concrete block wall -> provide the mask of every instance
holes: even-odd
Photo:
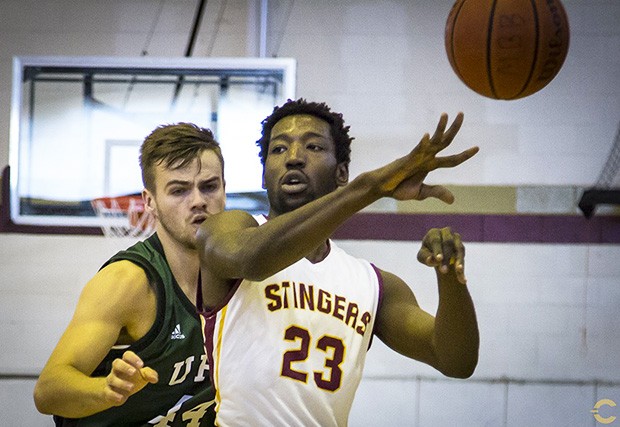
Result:
[[[351,168],[353,175],[404,154],[426,131],[432,131],[441,112],[467,114],[455,150],[477,144],[482,152],[461,168],[434,173],[429,181],[468,186],[516,186],[530,189],[516,192],[521,211],[527,211],[528,198],[547,197],[548,212],[567,212],[575,200],[574,188],[593,184],[610,150],[620,114],[620,3],[615,0],[564,0],[571,24],[571,47],[564,68],[545,90],[524,100],[507,102],[487,100],[467,90],[451,71],[443,50],[443,26],[453,0],[379,1],[271,0],[267,54],[298,58],[298,96],[325,101],[344,114],[356,138]],[[479,369],[469,381],[447,380],[427,367],[397,355],[375,340],[351,417],[351,426],[470,426],[597,426],[590,411],[599,399],[608,398],[620,403],[620,324],[616,311],[620,301],[620,251],[619,245],[561,244],[467,243],[467,275],[479,315],[482,343]],[[30,399],[35,378],[69,320],[82,287],[103,261],[126,243],[108,241],[100,237],[0,234],[0,375],[0,412],[6,425],[50,426],[52,419],[37,414]],[[183,56],[196,3],[188,0],[113,0],[109,2],[60,0],[0,0],[0,105],[10,105],[11,58],[15,55],[139,56],[145,50],[152,56]],[[257,41],[254,23],[259,1],[249,0],[210,0],[194,56],[257,56]],[[424,308],[433,311],[437,303],[433,274],[415,262],[418,242],[341,241],[342,246],[407,279]],[[9,163],[9,108],[0,109],[0,165]],[[542,195],[534,190],[542,186],[557,186],[560,190]],[[604,407],[600,413],[605,416],[620,416],[618,408]]]
[[[620,255],[620,247],[611,245],[555,245],[466,243],[468,284],[477,309],[481,338],[480,363],[473,377],[466,381],[445,379],[428,367],[403,358],[376,341],[369,352],[365,374],[352,414],[351,425],[464,426],[564,426],[568,425],[593,426],[595,422],[590,411],[598,400],[605,398],[617,401],[620,397],[620,323],[611,311],[618,308],[620,279],[614,259]],[[359,256],[374,260],[379,267],[396,273],[411,285],[422,307],[434,314],[437,302],[433,273],[416,263],[417,242],[376,242],[342,241],[340,245]],[[381,408],[383,403],[386,408],[376,415],[369,408]],[[608,408],[605,417],[618,412]]]

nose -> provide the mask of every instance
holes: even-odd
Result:
[[[203,193],[202,193],[198,187],[197,187],[192,190],[191,197],[191,204],[192,208],[206,209],[207,205],[207,199]]]
[[[287,151],[287,155],[286,162],[288,166],[297,166],[297,167],[305,165],[305,154],[303,145],[299,143],[292,143]]]

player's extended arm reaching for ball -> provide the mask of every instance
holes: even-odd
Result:
[[[441,157],[437,154],[450,145],[462,124],[464,114],[460,112],[447,130],[448,117],[443,113],[433,135],[426,134],[410,153],[382,167],[359,175],[348,184],[348,163],[337,162],[334,153],[334,142],[326,122],[312,115],[300,113],[283,117],[272,128],[264,166],[264,179],[271,204],[269,220],[259,227],[253,217],[241,211],[229,211],[207,218],[199,232],[202,253],[203,291],[206,307],[215,307],[222,303],[237,278],[263,280],[304,257],[319,262],[329,251],[327,240],[340,225],[358,211],[381,198],[388,197],[400,200],[421,200],[431,197],[450,203],[455,199],[446,187],[428,185],[423,182],[428,173],[436,169],[456,167],[479,152],[476,146],[457,154]],[[429,230],[417,258],[423,263],[436,269],[439,289],[439,306],[435,317],[420,308],[412,291],[402,279],[386,271],[381,271],[384,288],[383,298],[377,313],[375,333],[389,346],[397,352],[429,364],[448,376],[469,377],[477,364],[479,340],[475,310],[466,285],[464,270],[464,248],[459,235],[448,228]],[[318,181],[325,180],[326,170],[331,174],[327,179],[334,182],[321,193],[317,191],[307,199],[297,203],[294,198]]]

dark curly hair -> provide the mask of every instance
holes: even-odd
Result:
[[[342,114],[331,111],[330,107],[323,103],[309,102],[302,98],[295,100],[289,100],[281,106],[276,106],[271,114],[262,121],[262,136],[255,144],[260,147],[259,156],[264,167],[267,154],[272,130],[276,123],[287,116],[303,114],[311,115],[326,121],[330,127],[336,150],[336,159],[338,163],[346,162],[347,166],[350,162],[351,142],[355,139],[348,134],[350,126],[345,126]]]

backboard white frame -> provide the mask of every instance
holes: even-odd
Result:
[[[40,226],[69,226],[100,227],[97,216],[39,215],[24,214],[20,208],[20,196],[18,188],[20,157],[26,155],[20,147],[24,126],[22,122],[24,70],[28,67],[77,68],[87,67],[111,69],[130,74],[127,70],[188,70],[193,73],[205,70],[211,72],[225,72],[231,70],[277,70],[282,72],[281,87],[276,105],[295,97],[296,73],[296,61],[291,58],[165,58],[143,57],[53,57],[49,56],[33,57],[14,57],[13,66],[13,81],[11,106],[9,162],[10,166],[10,211],[11,221],[16,224]]]

